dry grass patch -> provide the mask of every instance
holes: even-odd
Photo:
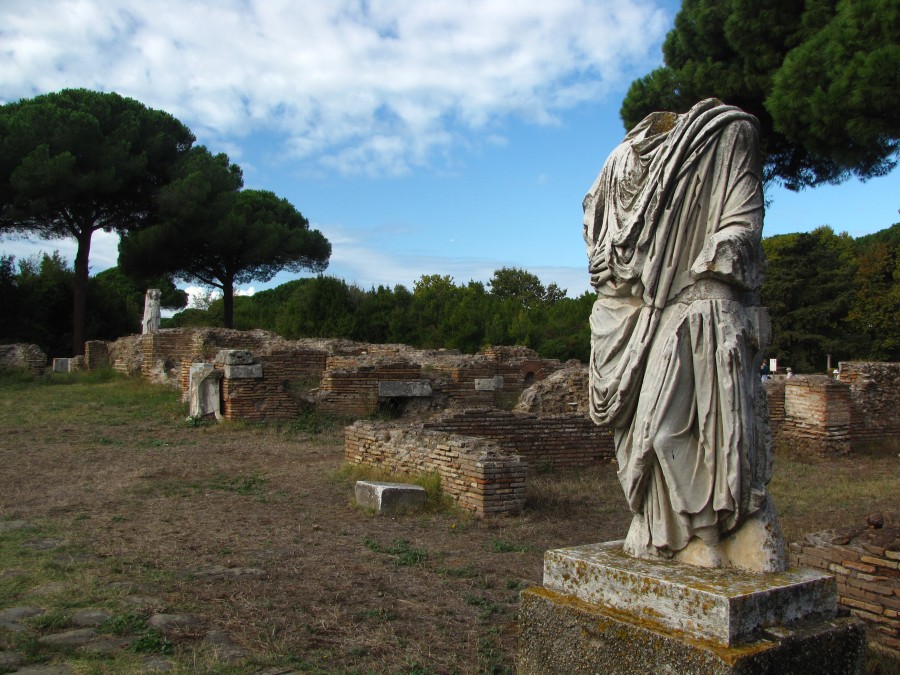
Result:
[[[0,574],[19,569],[0,584],[0,608],[39,601],[53,615],[43,620],[57,626],[79,608],[97,606],[109,609],[121,624],[160,611],[195,614],[202,622],[198,633],[168,636],[172,660],[178,672],[252,673],[267,666],[305,672],[508,672],[514,664],[519,590],[540,583],[544,549],[622,538],[630,520],[613,466],[546,474],[530,478],[525,512],[520,516],[481,521],[440,503],[424,514],[406,517],[374,517],[353,505],[352,482],[364,475],[342,467],[343,437],[340,421],[311,418],[290,425],[190,424],[174,390],[122,378],[72,376],[64,379],[0,381],[0,519],[28,521],[29,528],[0,532]],[[853,523],[876,505],[888,519],[898,519],[896,457],[869,456],[812,463],[779,456],[773,491],[789,534]],[[32,649],[31,660],[67,660],[81,672],[138,672],[148,652],[125,652],[112,658]],[[221,629],[250,654],[235,663],[225,662],[200,638],[209,629]],[[19,637],[0,632],[0,642],[22,648],[52,627],[38,624]],[[58,594],[35,596],[32,589],[54,582],[66,585]],[[145,649],[169,650],[151,634],[143,633]],[[58,543],[45,549],[32,543],[53,540]]]

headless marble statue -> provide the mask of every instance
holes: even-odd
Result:
[[[160,327],[161,314],[160,311],[160,305],[161,291],[158,289],[147,289],[145,296],[145,305],[142,323],[142,334],[159,332]]]
[[[768,316],[757,300],[765,263],[760,241],[764,212],[757,119],[711,98],[698,104],[685,114],[653,113],[636,126],[610,156],[584,201],[584,228],[592,285],[598,292],[591,318],[592,340],[590,398],[592,420],[614,430],[619,479],[634,516],[624,548],[638,557],[671,557],[702,566],[734,566],[755,571],[779,571],[787,567],[784,546],[767,486],[771,476],[772,446],[764,393],[758,373],[769,332]]]

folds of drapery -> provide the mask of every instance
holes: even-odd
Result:
[[[746,511],[756,438],[752,380],[754,359],[759,348],[753,317],[738,300],[741,293],[759,288],[762,277],[761,233],[763,208],[755,119],[735,108],[708,99],[681,117],[659,112],[641,122],[612,154],[585,199],[585,232],[592,283],[599,293],[591,315],[592,341],[591,418],[616,430],[620,478],[632,511],[645,515],[654,546],[679,551],[695,531],[714,526],[721,530],[732,528]]]

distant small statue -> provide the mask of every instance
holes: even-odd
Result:
[[[771,477],[772,443],[759,369],[769,335],[769,317],[757,298],[765,266],[761,243],[764,208],[757,120],[750,115],[710,98],[681,115],[661,111],[645,117],[610,155],[584,201],[584,228],[592,286],[598,291],[591,318],[590,414],[593,420],[614,430],[619,479],[634,517],[624,545],[627,552],[639,557],[672,557],[701,566],[734,566],[756,571],[782,571],[786,566],[784,546],[767,486]]]
[[[145,304],[142,325],[142,334],[158,332],[160,327],[160,305],[161,291],[158,289],[147,289],[145,297]]]

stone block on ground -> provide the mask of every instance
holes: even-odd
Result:
[[[68,373],[74,371],[74,358],[54,358],[52,364],[52,371],[55,373]]]
[[[71,623],[76,626],[83,627],[95,627],[99,626],[112,617],[108,611],[97,609],[86,609],[79,611],[72,615],[71,619]]]
[[[197,617],[189,614],[170,614],[161,613],[150,616],[147,620],[147,626],[159,630],[164,633],[174,632],[195,629],[199,627],[201,622]]]
[[[45,609],[39,607],[27,606],[21,607],[13,607],[0,610],[0,628],[10,631],[23,631],[28,628],[23,622],[27,619],[38,616],[45,613]]]
[[[209,645],[219,660],[226,661],[233,661],[242,659],[251,655],[251,652],[242,646],[234,642],[230,635],[225,631],[218,629],[211,629],[206,635],[203,641],[205,644]]]
[[[355,488],[356,501],[360,506],[374,510],[377,514],[392,515],[416,512],[422,510],[426,501],[426,493],[424,488],[413,484],[367,481],[357,481]]]
[[[94,640],[98,635],[97,631],[93,628],[81,628],[63,632],[46,635],[38,639],[39,643],[47,645],[60,646],[78,647],[86,645]]]
[[[0,670],[4,671],[9,671],[17,669],[24,661],[24,656],[19,653],[11,651],[0,651]]]

